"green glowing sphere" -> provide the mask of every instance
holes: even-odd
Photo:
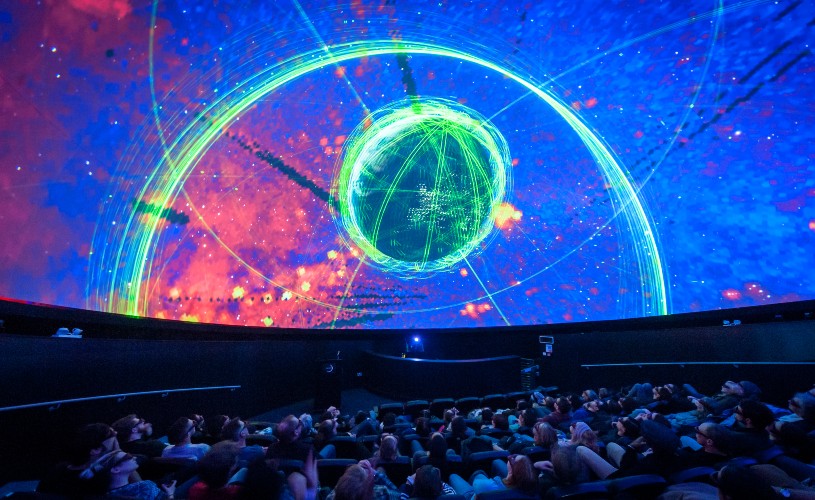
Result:
[[[371,262],[393,272],[406,274],[431,273],[444,269],[465,258],[494,232],[494,213],[502,202],[509,187],[510,159],[507,144],[499,132],[484,117],[460,104],[443,99],[413,98],[394,103],[374,112],[347,137],[332,186],[335,215],[342,234],[364,251]]]

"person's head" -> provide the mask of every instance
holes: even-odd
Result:
[[[450,427],[453,436],[462,437],[466,436],[468,428],[467,427],[465,418],[461,416],[457,416],[453,418]]]
[[[798,392],[788,402],[788,406],[791,411],[805,420],[810,421],[815,420],[815,396],[814,396],[808,392]]]
[[[427,453],[432,457],[436,457],[436,458],[447,455],[447,441],[442,433],[438,432],[434,432],[430,437],[430,441],[428,441],[427,446]]]
[[[167,438],[169,443],[173,445],[178,445],[190,442],[192,434],[194,433],[196,429],[195,422],[186,417],[181,417],[174,422],[167,431]]]
[[[639,404],[636,399],[628,397],[623,397],[618,400],[618,402],[621,408],[621,413],[628,415],[635,411],[635,410],[639,408]]]
[[[383,415],[382,420],[382,424],[386,427],[395,425],[397,416],[396,414],[392,412],[388,412]]]
[[[572,407],[571,403],[568,399],[564,397],[560,397],[555,401],[554,406],[556,411],[563,414],[567,414],[571,411]]]
[[[389,434],[383,437],[381,441],[380,447],[378,453],[380,458],[384,460],[391,461],[396,460],[398,453],[398,438],[394,435]]]
[[[519,424],[524,427],[528,428],[533,427],[537,420],[537,413],[532,409],[528,409],[524,411],[519,415]]]
[[[593,401],[598,399],[598,395],[597,394],[594,390],[590,389],[585,389],[581,395],[581,399],[582,398],[584,402]]]
[[[69,450],[69,458],[72,464],[77,466],[85,464],[96,460],[103,455],[119,449],[119,445],[117,437],[117,432],[109,425],[102,423],[92,423],[84,426],[78,431],[71,444]]]
[[[558,446],[552,450],[551,459],[555,475],[561,483],[565,485],[574,484],[584,479],[587,474],[586,469],[586,465],[577,453],[577,446],[566,445],[568,446]]]
[[[424,417],[420,417],[416,419],[415,426],[415,433],[421,437],[426,437],[430,435],[431,431],[430,422],[429,418]]]
[[[152,424],[134,414],[130,414],[115,421],[112,425],[113,429],[116,430],[119,439],[124,442],[134,441],[152,435]]]
[[[249,433],[245,423],[238,417],[230,419],[223,426],[221,434],[221,439],[227,441],[236,442],[234,443],[244,442]]]
[[[537,422],[533,428],[533,436],[535,445],[545,447],[552,447],[557,445],[558,441],[558,436],[556,431],[548,422]]]
[[[419,498],[434,498],[439,496],[442,492],[442,483],[440,470],[432,465],[428,464],[420,466],[416,471],[413,488],[413,492],[412,497]]]
[[[302,424],[303,432],[307,435],[312,433],[314,429],[313,428],[313,420],[312,416],[308,413],[304,413],[298,418]]]
[[[198,461],[198,472],[200,479],[212,489],[218,489],[224,486],[237,469],[240,450],[240,446],[236,443],[229,441],[222,441],[212,446],[209,452]]]
[[[508,418],[505,414],[501,413],[495,413],[492,419],[492,423],[494,428],[500,430],[509,430],[509,425]]]
[[[622,412],[622,408],[618,401],[613,398],[605,403],[604,407],[606,412],[610,415],[620,415]]]
[[[704,422],[695,428],[695,436],[697,443],[701,445],[707,452],[717,452],[724,453],[723,449],[726,448],[728,436],[728,430],[720,424],[708,422]]]
[[[526,455],[509,455],[507,463],[507,476],[501,481],[509,488],[516,488],[525,491],[530,491],[534,489],[537,483],[537,476],[534,471],[531,461]]]
[[[666,386],[659,386],[654,388],[654,399],[660,401],[671,401],[673,393],[670,388]]]
[[[727,465],[711,475],[712,480],[717,486],[719,490],[719,498],[726,500],[730,499],[735,500],[761,500],[778,498],[772,486],[761,477],[749,468],[739,465]]]
[[[281,442],[291,443],[299,439],[302,429],[302,424],[298,418],[293,415],[288,415],[282,419],[280,423],[277,426],[277,435]]]
[[[617,436],[625,436],[634,439],[640,436],[640,427],[639,422],[635,419],[627,417],[622,417],[616,421],[615,426],[617,430]]]
[[[604,399],[610,397],[611,395],[609,389],[604,387],[600,387],[598,390],[598,396],[600,399]]]
[[[741,396],[745,393],[742,387],[739,383],[728,380],[722,385],[721,390],[722,393],[725,394],[737,396]]]
[[[366,467],[362,464],[353,464],[347,468],[343,474],[339,479],[334,489],[335,500],[370,500],[373,498],[374,472],[370,467]]]
[[[489,408],[482,408],[481,415],[481,420],[482,424],[491,424],[493,415],[493,411]]]
[[[226,415],[215,415],[206,419],[205,426],[206,434],[212,438],[216,439],[220,439],[221,432],[226,422],[231,419]]]
[[[587,447],[598,453],[599,449],[597,442],[598,440],[596,433],[584,422],[575,422],[570,425],[571,439],[571,443],[577,445],[582,445]]]
[[[195,426],[195,430],[198,432],[203,432],[205,428],[205,420],[203,416],[199,414],[191,414],[187,417],[193,422]]]
[[[114,478],[127,478],[140,466],[135,456],[120,450],[116,450],[106,455],[100,462],[100,470],[98,474],[102,477],[107,476],[108,483]]]
[[[583,404],[583,408],[588,411],[592,413],[596,413],[600,408],[599,402],[596,400],[591,400]]]
[[[774,421],[773,411],[769,409],[766,404],[752,400],[743,400],[734,410],[734,415],[737,421],[742,425],[747,428],[764,429]]]
[[[443,416],[443,420],[445,425],[448,426],[456,415],[456,414],[452,409],[448,409],[444,411]]]
[[[326,442],[334,438],[337,434],[337,421],[332,419],[323,420],[319,425],[318,424],[316,438],[322,441]]]

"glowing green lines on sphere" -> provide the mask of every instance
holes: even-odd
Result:
[[[510,156],[507,144],[498,130],[480,114],[456,102],[434,98],[413,98],[393,103],[374,112],[348,136],[332,187],[337,203],[335,213],[341,232],[364,252],[372,264],[397,274],[432,273],[446,269],[463,259],[481,245],[494,231],[494,212],[503,201],[509,186]]]

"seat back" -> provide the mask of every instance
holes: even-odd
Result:
[[[610,498],[610,494],[608,488],[610,481],[596,481],[576,484],[565,486],[560,486],[549,489],[543,498],[546,500],[557,500],[562,499],[577,500],[606,499]]]
[[[607,488],[613,496],[624,495],[626,499],[650,499],[658,497],[664,491],[668,484],[666,480],[661,476],[653,474],[647,474],[624,477],[612,480]]]
[[[411,417],[411,419],[415,421],[415,419],[421,416],[421,412],[428,409],[430,403],[425,400],[413,400],[405,403],[404,408],[404,414]]]
[[[496,410],[503,409],[507,408],[507,403],[506,398],[504,394],[491,394],[483,397],[482,400],[482,407],[488,407],[495,411]]]
[[[500,459],[504,460],[509,456],[509,452],[505,451],[484,451],[469,454],[464,463],[465,475],[464,477],[468,477],[477,470],[483,470],[488,474],[490,473],[493,460]]]
[[[351,459],[335,458],[337,459],[321,459],[316,461],[318,476],[320,481],[320,485],[334,489],[339,479],[344,473],[349,466],[357,463],[357,460]]]
[[[404,414],[404,405],[401,403],[384,403],[379,406],[377,416],[378,421],[382,421],[383,416],[388,413],[393,413],[398,416]]]
[[[480,407],[480,398],[476,397],[464,397],[456,400],[454,406],[459,410],[462,415],[466,415],[473,410]]]
[[[455,400],[451,398],[436,398],[431,401],[429,405],[429,410],[432,416],[436,417],[440,419],[443,417],[444,410],[449,409],[455,407]]]
[[[336,436],[330,440],[329,443],[335,446],[336,452],[336,458],[345,458],[358,459],[360,449],[356,438],[351,436]]]
[[[411,461],[408,457],[400,456],[395,461],[389,462],[378,462],[376,467],[382,467],[388,477],[394,484],[399,485],[404,484],[408,476],[412,475],[412,466]]]

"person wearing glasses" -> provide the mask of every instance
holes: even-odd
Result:
[[[153,432],[152,424],[144,419],[134,414],[131,414],[121,418],[111,425],[117,433],[121,449],[129,453],[147,456],[151,458],[160,457],[165,449],[168,445],[157,439],[149,439]]]
[[[104,423],[94,423],[85,426],[79,430],[69,448],[69,461],[60,463],[54,467],[42,478],[37,487],[37,493],[53,494],[73,498],[103,495],[108,486],[94,474],[93,469],[97,465],[100,459],[112,451],[119,449],[116,430]]]
[[[131,476],[135,473],[139,466],[135,455],[119,450],[110,452],[101,463],[101,469],[98,474],[107,480],[107,498],[136,498],[144,500],[173,500],[176,482],[173,481],[160,487],[150,480],[130,481]]]
[[[185,417],[181,417],[172,424],[167,433],[167,437],[171,445],[163,450],[162,457],[169,458],[187,458],[197,460],[201,458],[210,450],[210,446],[204,443],[192,444],[192,437],[196,430],[195,422],[190,419]]]

